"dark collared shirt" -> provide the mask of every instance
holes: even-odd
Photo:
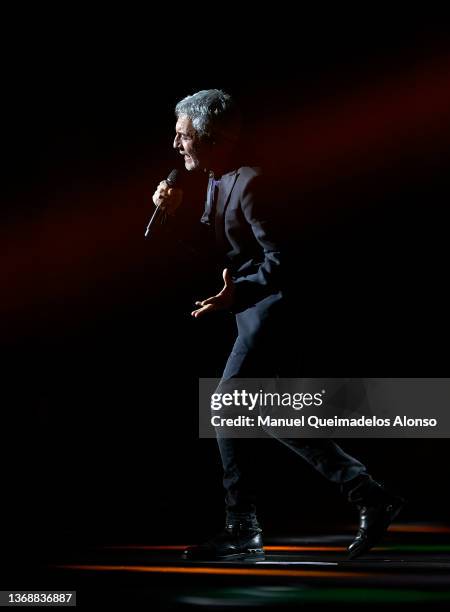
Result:
[[[215,207],[217,200],[217,196],[220,183],[220,179],[218,180],[214,179],[214,175],[210,175],[208,183],[207,195],[204,212],[201,218],[201,222],[213,228],[214,222],[215,211]]]

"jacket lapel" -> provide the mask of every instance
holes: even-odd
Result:
[[[225,237],[223,219],[227,205],[228,205],[232,191],[239,174],[240,173],[236,170],[227,174],[226,174],[221,177],[216,206],[215,227],[216,238],[221,245],[225,243]]]

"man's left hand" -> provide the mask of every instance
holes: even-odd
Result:
[[[234,302],[235,288],[231,275],[228,269],[224,269],[223,272],[224,287],[218,294],[202,301],[197,301],[194,305],[201,307],[191,312],[191,315],[195,318],[201,317],[208,312],[213,312],[219,310],[225,310],[230,309]]]

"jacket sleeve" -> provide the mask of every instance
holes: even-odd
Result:
[[[258,247],[255,251],[260,251],[260,255],[254,258],[250,266],[243,266],[244,269],[236,271],[234,278],[236,292],[234,305],[232,311],[238,313],[271,294],[279,291],[282,287],[283,250],[281,238],[281,225],[276,217],[274,203],[266,183],[261,175],[257,175],[250,180],[244,189],[241,196],[241,208],[246,221],[249,225]]]

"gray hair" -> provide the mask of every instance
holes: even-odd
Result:
[[[231,96],[223,91],[216,89],[203,90],[188,96],[178,102],[175,108],[175,114],[177,118],[181,115],[187,115],[191,120],[193,126],[200,138],[205,139],[223,139],[231,141],[236,141],[239,137],[241,122],[240,112]]]

